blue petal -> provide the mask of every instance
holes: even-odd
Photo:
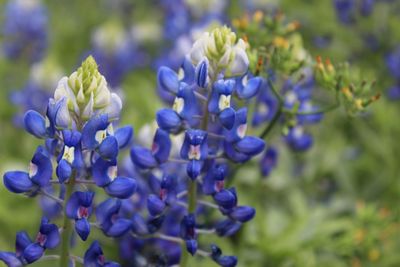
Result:
[[[184,99],[184,101],[183,110],[178,114],[187,121],[190,122],[194,121],[193,116],[198,113],[198,110],[197,99],[192,88],[186,84],[182,83],[180,88],[177,94],[177,97]]]
[[[81,218],[83,219],[76,220],[75,223],[75,229],[78,234],[83,241],[87,241],[86,240],[90,233],[90,225],[86,218]]]
[[[26,247],[32,243],[32,241],[28,235],[25,231],[21,231],[16,234],[16,253],[19,257],[20,255]]]
[[[54,117],[54,123],[56,128],[59,129],[65,129],[69,127],[71,122],[71,118],[68,107],[68,101],[67,97],[64,97],[56,103]]]
[[[112,182],[105,186],[105,191],[111,196],[118,198],[125,199],[130,197],[135,193],[137,186],[135,179],[131,178],[123,177],[116,177]]]
[[[118,128],[114,134],[115,137],[118,143],[118,145],[120,149],[124,148],[129,145],[132,139],[133,133],[133,128],[130,126],[125,126],[125,127]]]
[[[147,226],[148,232],[152,234],[153,233],[157,232],[161,227],[162,226],[165,219],[165,215],[160,215],[162,216],[155,217],[151,217],[147,222]]]
[[[88,250],[85,252],[84,257],[84,266],[91,266],[96,267],[99,265],[98,260],[99,256],[103,256],[103,252],[98,241],[94,241],[90,246]]]
[[[81,133],[77,131],[71,130],[63,130],[62,132],[63,136],[64,144],[68,146],[69,147],[74,147],[78,145],[81,139]]]
[[[200,145],[200,160],[204,160],[207,158],[208,154],[208,146],[207,139],[208,135],[205,131],[197,129],[188,129],[185,133],[185,137],[184,142],[181,148],[180,154],[181,158],[185,159],[189,159],[188,154],[190,149],[190,145],[194,145],[195,146]]]
[[[74,219],[78,219],[78,211],[80,207],[84,207],[89,208],[91,207],[94,196],[95,193],[90,191],[80,192],[81,191],[77,191],[73,193],[69,199],[66,204],[66,214],[69,218]]]
[[[50,248],[50,249],[54,248],[59,245],[60,239],[60,234],[57,225],[49,223],[48,224],[48,220],[46,218],[42,218],[42,222],[40,228],[40,232],[45,235],[46,235],[47,238],[43,247],[46,248]]]
[[[203,58],[205,59],[197,65],[195,72],[196,78],[196,82],[198,86],[202,88],[206,88],[207,87],[208,69],[208,63],[209,65],[207,58]]]
[[[243,138],[242,133],[239,133],[239,131],[244,131],[238,127],[243,127],[243,125],[246,125],[247,121],[247,108],[241,108],[236,112],[234,124],[232,128],[230,130],[224,129],[224,134],[226,138],[225,140],[230,143],[239,141]]]
[[[240,152],[235,149],[234,144],[232,144],[228,142],[224,142],[224,149],[225,153],[229,159],[235,162],[239,162],[241,163],[245,162],[251,158],[250,155]]]
[[[155,159],[160,163],[164,163],[168,160],[171,148],[171,140],[170,140],[168,132],[165,131],[161,129],[157,129],[156,133],[154,137],[152,149],[152,155],[153,153]]]
[[[233,219],[239,221],[243,223],[248,221],[252,219],[254,217],[255,213],[255,209],[251,207],[245,206],[241,206],[233,209],[233,211],[228,215]]]
[[[233,267],[237,265],[237,257],[235,256],[220,256],[216,261],[220,266],[225,267]]]
[[[196,240],[194,239],[189,239],[191,240],[186,240],[185,242],[187,251],[192,255],[194,255],[196,253],[198,245]]]
[[[235,118],[236,114],[234,109],[229,107],[229,108],[224,109],[219,115],[219,119],[224,128],[228,129],[228,130],[232,129],[233,126],[235,122]]]
[[[241,223],[234,221],[230,219],[226,219],[217,223],[215,226],[216,232],[219,236],[230,236],[235,234],[241,227]]]
[[[121,200],[112,198],[109,198],[98,205],[96,209],[96,217],[97,221],[101,226],[105,228],[109,228],[111,223],[111,217],[115,214],[117,214],[121,206]]]
[[[184,73],[184,77],[182,80],[182,82],[184,82],[188,84],[192,84],[194,81],[195,73],[195,69],[193,65],[189,56],[186,56],[182,64],[181,68],[183,69]]]
[[[107,161],[99,157],[93,165],[92,170],[93,179],[97,186],[102,187],[106,186],[108,184],[112,181],[112,177],[109,176],[109,168],[116,168],[116,162],[114,161]]]
[[[175,93],[178,91],[179,85],[179,80],[177,74],[171,69],[167,67],[163,66],[161,67],[160,67],[158,72],[157,77],[158,84],[160,88],[171,93]]]
[[[254,77],[250,79],[249,79],[246,85],[246,86],[238,88],[237,93],[239,97],[239,98],[246,99],[252,98],[254,96],[259,92],[260,88],[263,83],[263,81],[261,77]]]
[[[217,204],[225,209],[229,210],[230,209],[236,206],[237,201],[237,197],[235,193],[230,190],[228,190],[224,189],[214,195],[213,197]]]
[[[22,267],[23,265],[21,261],[18,258],[15,253],[9,252],[4,252],[0,251],[0,261],[2,261],[9,267]]]
[[[262,158],[260,161],[261,172],[263,176],[268,176],[272,170],[276,167],[277,164],[278,152],[276,148],[271,146],[267,149]]]
[[[86,207],[90,207],[92,204],[95,193],[95,192],[90,191],[86,191],[84,192],[77,192],[77,194],[78,194],[81,206]]]
[[[5,187],[10,191],[14,193],[23,193],[31,191],[34,187],[36,185],[34,185],[29,177],[28,173],[20,171],[10,171],[12,172],[7,172],[5,173],[3,178]]]
[[[57,149],[58,141],[58,140],[54,138],[55,139],[51,138],[47,138],[49,139],[46,139],[45,144],[46,149],[50,155],[55,155],[56,149]]]
[[[156,119],[159,127],[165,131],[174,133],[178,132],[181,127],[182,121],[181,123],[181,119],[175,111],[171,109],[164,108],[164,109],[159,110],[156,115]]]
[[[38,138],[44,138],[46,135],[46,129],[45,120],[41,114],[33,110],[29,110],[25,115],[24,117],[24,121],[25,129],[31,134]]]
[[[107,231],[105,234],[108,236],[117,237],[119,237],[123,235],[130,230],[132,226],[132,222],[131,221],[127,219],[119,218],[113,224]]]
[[[37,167],[37,171],[31,178],[32,181],[41,187],[47,186],[48,185],[53,173],[53,168],[51,160],[46,154],[46,151],[40,146],[39,146],[36,151],[31,161],[31,163],[35,164]]]
[[[23,253],[23,256],[27,262],[29,264],[34,262],[41,258],[44,252],[44,248],[42,247],[37,243],[33,243],[26,247],[26,248]]]
[[[146,223],[144,219],[139,213],[135,213],[132,217],[131,219],[132,223],[132,231],[136,234],[140,235],[144,235],[148,234],[148,231]]]
[[[95,138],[97,131],[101,130],[105,130],[108,126],[109,124],[108,120],[108,116],[105,114],[97,116],[96,116],[89,120],[84,126],[82,132],[82,147],[85,149],[89,149],[94,150],[99,144],[97,140]]]
[[[78,217],[78,211],[80,206],[80,199],[79,195],[83,192],[74,192],[68,200],[66,204],[66,216],[72,219],[77,219]]]
[[[249,136],[247,136],[235,144],[235,148],[240,152],[252,156],[256,155],[263,151],[265,147],[265,141],[257,137]]]
[[[131,150],[130,155],[132,160],[134,164],[140,168],[146,169],[155,167],[159,164],[158,163],[153,155],[149,149],[142,147],[138,146],[134,146]]]
[[[189,177],[193,180],[194,180],[200,175],[203,165],[204,161],[192,160],[191,161],[187,163],[187,173]]]
[[[102,142],[98,148],[97,152],[101,155],[102,158],[110,160],[116,159],[116,158],[118,155],[119,150],[118,149],[118,144],[117,139],[113,136],[107,136]]]
[[[60,183],[64,183],[67,179],[69,179],[72,173],[72,168],[71,166],[66,160],[62,159],[58,164],[56,171],[57,176],[59,179]]]
[[[157,196],[152,194],[153,195],[149,195],[147,199],[147,208],[151,216],[157,216],[159,215],[164,211],[165,207],[165,203]]]

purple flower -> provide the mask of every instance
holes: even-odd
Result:
[[[75,229],[78,234],[81,238],[81,239],[85,241],[89,235],[90,231],[90,224],[88,220],[92,212],[92,203],[94,195],[94,192],[86,191],[88,192],[81,192],[77,191],[72,194],[66,205],[66,215],[70,218],[75,220]]]
[[[10,171],[5,173],[3,178],[4,180],[4,184],[9,191],[16,193],[33,193],[43,187],[47,187],[52,176],[53,170],[51,160],[48,156],[43,147],[39,146],[36,151],[31,161],[28,172],[20,171]]]
[[[120,266],[117,262],[107,261],[104,256],[102,249],[98,241],[94,241],[85,253],[84,258],[84,266],[91,267],[118,267]]]

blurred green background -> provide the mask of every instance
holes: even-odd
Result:
[[[371,266],[390,267],[400,266],[400,209],[398,204],[400,193],[400,142],[399,103],[388,100],[383,96],[367,113],[351,119],[341,110],[328,114],[322,122],[311,129],[315,139],[314,147],[306,153],[293,153],[283,144],[279,129],[275,130],[267,142],[278,146],[280,153],[278,166],[267,179],[261,178],[255,162],[238,171],[235,182],[239,193],[241,203],[256,207],[257,215],[239,234],[227,240],[218,239],[218,243],[229,252],[239,257],[239,266],[282,267],[367,267]],[[264,0],[260,4],[278,5],[290,20],[300,20],[305,46],[313,56],[322,55],[336,61],[348,60],[363,76],[376,81],[378,89],[383,93],[394,81],[389,77],[383,58],[389,49],[400,43],[400,18],[391,12],[390,6],[378,3],[371,17],[360,19],[356,26],[347,27],[338,23],[331,0],[294,0],[272,1]],[[49,11],[50,21],[50,42],[48,56],[62,68],[64,74],[69,74],[76,68],[83,54],[90,46],[91,35],[95,28],[112,19],[120,19],[124,25],[143,23],[155,23],[161,27],[163,21],[161,12],[152,1],[132,1],[132,11],[126,17],[98,1],[69,1],[49,0],[44,1]],[[29,75],[29,65],[22,60],[11,61],[0,57],[0,172],[20,167],[25,169],[38,142],[27,133],[13,125],[12,118],[18,109],[9,102],[10,91],[23,87]],[[135,130],[154,119],[155,111],[162,106],[155,91],[156,71],[150,67],[137,69],[127,74],[121,86],[125,98],[121,123],[134,125]],[[10,193],[0,184],[0,249],[13,251],[15,232],[24,229],[33,234],[37,229],[41,211],[36,201]],[[376,52],[368,50],[358,36],[363,32],[373,31],[387,46]],[[316,48],[313,44],[313,37],[326,34],[332,35],[332,44],[326,48]],[[228,14],[233,18],[241,15],[240,1],[231,1]],[[147,45],[151,54],[162,50],[163,43],[162,39]],[[107,253],[117,260],[117,249],[107,242]],[[192,262],[190,266],[215,266],[209,260]],[[0,12],[7,1],[0,0]],[[383,26],[388,32],[380,32]],[[46,266],[43,262],[35,266]]]

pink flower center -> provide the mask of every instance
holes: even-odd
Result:
[[[219,192],[223,189],[224,189],[224,182],[223,180],[221,181],[217,181],[215,184],[215,189],[218,193]]]
[[[79,206],[78,213],[78,218],[88,218],[89,214],[89,209],[86,207],[81,206],[80,208]]]
[[[165,201],[167,194],[167,190],[165,189],[161,189],[159,193],[159,196],[162,201]]]
[[[37,235],[36,239],[36,243],[37,242],[41,245],[39,246],[44,246],[44,244],[45,244],[47,240],[47,236],[39,232]]]
[[[191,161],[192,159],[199,160],[200,160],[201,155],[200,146],[201,145],[190,145],[190,149],[188,155],[188,157]]]
[[[159,147],[157,143],[153,143],[152,145],[151,152],[154,154],[158,152]]]

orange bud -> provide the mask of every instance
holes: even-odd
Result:
[[[380,99],[381,95],[380,93],[377,94],[371,97],[371,101],[374,102]]]
[[[344,95],[349,99],[352,99],[353,98],[353,94],[352,93],[348,87],[343,87],[341,90]]]

